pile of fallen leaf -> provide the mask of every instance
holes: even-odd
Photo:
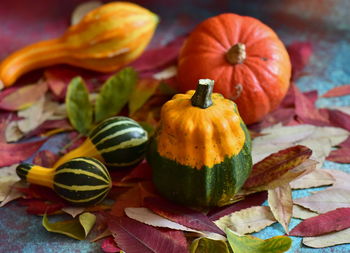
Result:
[[[131,171],[111,172],[113,188],[107,199],[99,205],[88,207],[72,207],[50,190],[20,182],[15,173],[15,167],[19,162],[28,161],[47,167],[52,166],[59,156],[80,144],[88,130],[98,121],[116,114],[128,116],[140,122],[151,133],[158,123],[160,106],[176,92],[176,61],[184,36],[163,47],[148,50],[134,63],[112,76],[99,74],[65,66],[58,66],[47,68],[38,82],[30,84],[19,85],[0,91],[0,202],[1,207],[14,200],[32,215],[43,215],[42,225],[47,231],[64,234],[79,240],[87,239],[93,242],[99,241],[104,252],[185,252],[230,252],[230,246],[234,252],[286,252],[293,242],[289,236],[278,236],[264,240],[249,235],[277,222],[281,225],[287,235],[302,237],[302,244],[315,248],[326,247],[339,244],[350,243],[350,190],[349,184],[350,174],[344,171],[322,168],[324,160],[350,164],[350,108],[318,108],[314,105],[318,98],[317,90],[303,93],[293,83],[300,76],[313,51],[310,43],[298,42],[288,47],[293,65],[293,79],[288,93],[280,107],[265,117],[263,121],[250,127],[253,140],[253,154],[254,166],[250,176],[237,196],[234,204],[209,210],[195,210],[176,205],[161,198],[155,190],[151,181],[151,169],[145,161]],[[334,88],[321,96],[325,98],[350,94],[350,84]],[[312,194],[301,198],[292,198],[293,189],[308,189],[322,186],[330,187],[315,190]],[[292,217],[302,220],[298,225],[290,230],[290,222]],[[49,222],[50,215],[61,215],[63,221]]]

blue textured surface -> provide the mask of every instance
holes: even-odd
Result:
[[[258,18],[275,29],[286,44],[296,41],[308,41],[313,44],[314,52],[310,63],[304,71],[310,74],[301,77],[296,84],[304,91],[317,89],[321,95],[334,86],[350,83],[350,16],[347,12],[350,8],[350,1],[344,0],[268,0],[264,1],[254,0],[247,1],[241,0],[231,1],[227,0],[217,1],[202,0],[192,1],[183,1],[179,0],[161,1],[149,0],[151,1],[135,1],[149,8],[160,15],[161,23],[153,42],[153,46],[165,43],[178,35],[187,31],[204,18],[225,12],[234,12],[239,14],[253,16]],[[27,215],[23,208],[15,204],[11,204],[0,210],[0,252],[100,252],[99,245],[85,241],[80,242],[60,235],[46,232],[41,225],[41,218]],[[53,1],[52,10],[47,14],[42,6],[32,6],[36,11],[25,13],[26,17],[33,17],[27,21],[32,25],[25,28],[23,36],[28,36],[27,43],[37,40],[49,38],[61,33],[67,23],[71,11],[81,0],[74,1]],[[17,39],[11,28],[17,22],[8,20],[11,16],[1,16],[0,21],[0,37],[14,42],[7,48],[13,50],[26,43]],[[342,245],[321,249],[313,249],[302,246],[301,239],[293,237],[293,246],[288,252],[318,253],[323,252],[350,252],[350,245]],[[1,5],[7,8],[13,8],[9,15],[15,16],[27,11],[28,2],[24,0],[1,1]],[[349,96],[340,98],[320,99],[316,104],[321,107],[334,106],[350,106],[350,100]],[[263,239],[284,234],[282,227],[277,223],[254,235]],[[328,168],[339,169],[350,172],[350,166],[327,162],[324,167]],[[52,26],[57,23],[57,30],[52,32],[49,28],[48,33],[37,33],[39,27],[45,28],[50,27],[45,19],[50,20]],[[306,196],[310,190],[300,190],[293,193],[294,198]],[[293,219],[290,226],[291,229],[300,221]],[[1,51],[0,56],[5,56],[8,52]],[[61,23],[62,15],[66,20]],[[43,20],[37,17],[42,14]],[[21,10],[17,14],[14,10]]]

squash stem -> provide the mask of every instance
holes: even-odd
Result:
[[[237,43],[230,48],[226,55],[226,58],[229,63],[234,64],[238,64],[243,63],[246,58],[246,48],[245,44],[241,43]]]
[[[11,85],[22,75],[32,70],[52,65],[59,63],[63,63],[63,59],[67,56],[68,52],[66,49],[66,45],[58,39],[53,39],[36,43],[23,48],[15,52],[7,57],[0,65],[0,82],[6,87]]]
[[[210,107],[213,103],[212,102],[212,95],[214,83],[214,80],[206,79],[200,79],[196,90],[194,94],[191,99],[191,102],[193,106],[199,107],[203,109]]]
[[[16,169],[16,172],[18,176],[22,179],[26,180],[27,182],[51,188],[53,188],[53,180],[55,173],[55,169],[51,168],[47,168],[31,164],[25,163],[21,163],[23,164],[18,165]]]
[[[87,157],[93,157],[101,161],[103,161],[103,159],[101,155],[99,153],[95,146],[88,137],[83,143],[83,144],[76,148],[70,151],[64,155],[55,163],[53,167],[56,168],[66,162],[74,158],[86,156]]]

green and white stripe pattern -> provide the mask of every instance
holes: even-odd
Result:
[[[148,139],[147,132],[135,121],[127,117],[117,116],[108,119],[99,124],[90,134],[89,137],[91,141],[99,152],[108,167],[131,167],[136,165],[143,159]]]
[[[76,205],[88,205],[95,204],[101,201],[105,198],[112,186],[112,181],[109,173],[106,167],[99,161],[97,159],[85,157],[78,157],[80,158],[75,158],[59,166],[56,170],[53,181],[53,188],[58,195],[70,203]]]

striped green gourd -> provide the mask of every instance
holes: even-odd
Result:
[[[51,188],[61,197],[71,204],[80,206],[87,205],[92,205],[101,202],[107,195],[112,186],[112,181],[109,173],[106,167],[99,161],[97,159],[85,157],[77,157],[61,165],[55,169],[53,168],[46,168],[36,165],[25,163],[19,164],[16,169],[17,175],[22,179],[26,180],[27,182]]]
[[[88,137],[81,146],[69,152],[60,159],[53,167],[57,167],[63,163],[75,157],[85,156],[86,157],[93,157],[101,161],[109,168],[126,168],[135,166],[143,160],[148,138],[148,134],[137,122],[127,117],[117,116],[105,120],[95,127],[90,133]]]

